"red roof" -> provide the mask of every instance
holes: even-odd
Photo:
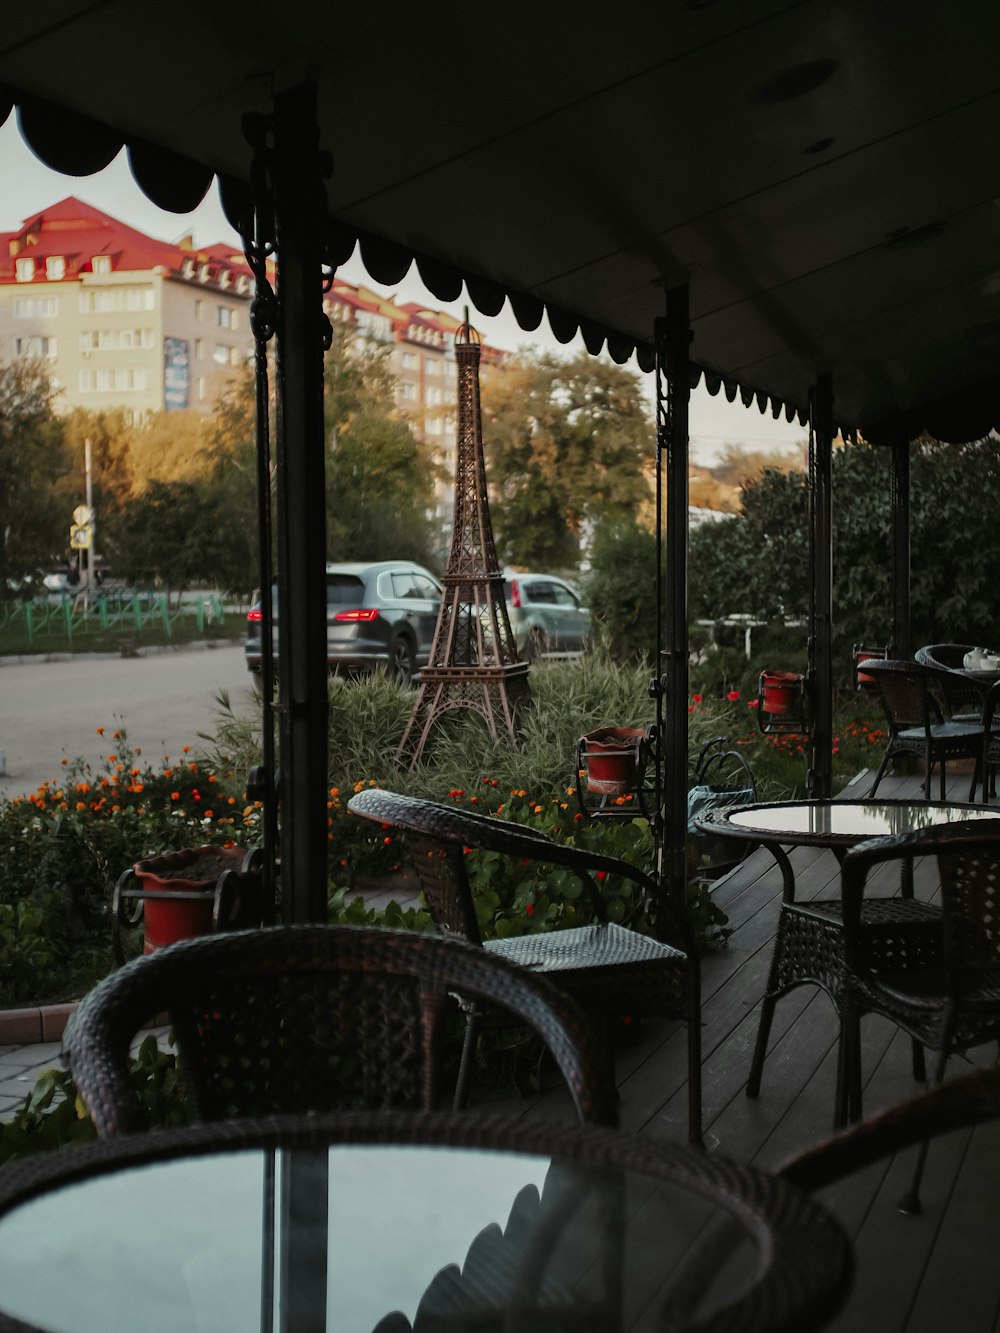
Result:
[[[106,255],[111,256],[113,269],[120,271],[142,271],[158,267],[180,274],[187,259],[197,264],[208,262],[213,269],[226,268],[245,273],[250,272],[245,260],[229,246],[219,243],[196,250],[156,239],[71,196],[25,219],[18,231],[0,233],[0,282],[15,281],[15,260],[20,257],[41,260],[51,257],[65,257],[67,278],[90,269],[93,256]],[[35,277],[44,281],[45,269],[41,263]]]

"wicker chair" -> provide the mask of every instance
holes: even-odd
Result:
[[[888,724],[888,743],[869,795],[874,795],[891,760],[903,755],[922,757],[924,761],[924,793],[929,799],[932,767],[939,764],[940,799],[946,799],[946,765],[948,761],[971,758],[975,763],[968,800],[973,800],[979,780],[982,759],[983,729],[981,720],[959,721],[950,717],[948,700],[955,673],[911,662],[872,659],[858,666],[874,680]]]
[[[958,721],[978,723],[981,717],[986,687],[983,682],[970,676],[963,670],[965,655],[974,649],[972,645],[956,644],[936,644],[922,647],[915,652],[914,657],[917,663],[945,673],[941,681],[948,713],[952,721]]]
[[[942,1134],[1000,1118],[1000,1069],[993,1068],[958,1078],[890,1108],[865,1122],[854,1125],[786,1160],[777,1168],[776,1175],[800,1189],[811,1191],[823,1189],[885,1157]]]
[[[64,1036],[64,1053],[71,1074],[101,1137],[146,1127],[138,1097],[128,1078],[130,1044],[137,1031],[164,1013],[172,1024],[179,1054],[178,1066],[196,1120],[327,1110],[432,1108],[437,1100],[441,1059],[440,1027],[449,994],[458,992],[506,1010],[536,1030],[551,1052],[569,1086],[578,1115],[585,1122],[613,1125],[617,1118],[614,1089],[591,1025],[575,1004],[545,980],[463,943],[408,932],[350,927],[285,926],[189,939],[136,959],[101,982],[83,999]]]
[[[1000,1039],[1000,931],[996,928],[1000,906],[1000,818],[926,828],[901,836],[873,839],[860,844],[845,856],[842,871],[844,950],[848,979],[842,1022],[837,1101],[852,1121],[862,1115],[860,1024],[862,1016],[871,1012],[886,1017],[924,1046],[938,1053],[932,1081],[941,1084],[950,1054]],[[872,865],[935,854],[941,879],[942,949],[940,962],[927,967],[900,970],[875,961],[861,919],[865,880]],[[921,1156],[911,1196],[916,1201],[922,1165]]]
[[[982,774],[983,799],[992,798],[996,795],[996,773],[1000,765],[1000,680],[987,689],[982,713],[983,741]]]
[[[687,1022],[688,1050],[688,1128],[690,1142],[701,1142],[700,971],[697,950],[686,918],[666,904],[655,881],[631,864],[556,841],[523,825],[370,787],[351,798],[348,808],[355,814],[403,831],[406,850],[430,911],[441,933],[460,938],[536,973],[543,972],[603,1022],[616,1015],[671,1017]],[[473,847],[533,861],[565,866],[576,874],[589,898],[595,919],[591,925],[484,941],[479,928],[465,864],[465,849]],[[600,872],[628,877],[673,923],[680,949],[608,920],[605,904],[592,876]],[[455,1104],[463,1104],[473,1063],[481,1012],[471,1005]]]

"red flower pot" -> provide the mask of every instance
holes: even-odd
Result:
[[[640,745],[648,736],[648,728],[605,728],[583,737],[581,751],[586,772],[587,789],[603,796],[619,796],[635,791],[639,783],[640,760]]]
[[[760,708],[768,714],[782,716],[797,711],[802,691],[803,677],[800,673],[786,672],[770,672],[766,671],[761,673],[760,682],[761,687]]]
[[[178,940],[211,932],[215,885],[227,869],[239,870],[246,854],[245,849],[203,846],[164,854],[136,862],[133,870],[143,889],[169,896],[143,897],[144,952],[148,953]]]

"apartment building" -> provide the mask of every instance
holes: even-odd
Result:
[[[133,422],[152,412],[188,409],[211,412],[227,379],[253,355],[249,316],[254,281],[242,253],[224,244],[196,247],[191,236],[174,243],[156,240],[72,196],[26,219],[17,231],[0,234],[0,363],[31,356],[47,362],[58,411],[122,409]],[[328,316],[352,329],[358,337],[392,345],[391,367],[396,379],[397,405],[417,435],[433,448],[435,459],[454,476],[457,385],[453,341],[460,319],[336,278],[325,299]],[[435,498],[435,518],[446,531],[454,508],[451,482],[441,482]],[[501,368],[509,354],[483,344],[481,363],[482,381]]]
[[[17,231],[0,234],[0,361],[32,356],[48,363],[58,411],[123,409],[132,421],[155,411],[182,409],[211,410],[227,378],[246,361],[251,349],[248,308],[252,295],[251,273],[241,253],[221,244],[196,248],[191,237],[174,244],[156,240],[71,196],[25,220]]]
[[[358,337],[392,344],[391,365],[396,381],[397,405],[415,433],[431,447],[436,461],[445,468],[449,480],[437,484],[435,499],[435,519],[445,532],[449,529],[453,510],[456,436],[456,408],[457,384],[453,337],[462,320],[446,312],[430,309],[413,302],[400,302],[365,286],[355,286],[336,277],[325,302],[330,319],[343,322],[356,331]],[[483,384],[502,368],[511,354],[483,343],[481,351],[480,378]]]

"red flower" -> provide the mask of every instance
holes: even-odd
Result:
[[[599,881],[604,880],[607,876],[607,872],[602,870],[596,871],[596,879]]]
[[[692,695],[693,702],[700,703],[703,701],[703,697],[700,693],[696,693]]]
[[[732,702],[739,700],[740,696],[739,691],[732,690],[727,693],[727,699]]]
[[[755,708],[759,707],[759,699],[754,698],[747,701],[747,706],[750,708]]]
[[[529,902],[525,904],[525,911],[528,916],[534,915],[534,908],[533,904]]]

